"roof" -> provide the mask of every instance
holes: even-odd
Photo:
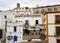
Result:
[[[56,6],[60,6],[60,4],[56,5],[53,5],[43,6],[32,8],[34,9],[43,8],[52,7]]]
[[[60,11],[55,11],[53,12],[45,12],[44,15],[48,14],[49,13],[60,13]]]

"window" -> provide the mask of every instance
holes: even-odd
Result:
[[[14,26],[14,32],[16,32],[16,26]]]
[[[45,9],[41,9],[41,13],[44,13],[45,11]]]
[[[58,8],[54,8],[54,11],[58,11]]]
[[[25,23],[28,24],[28,20],[26,20]]]
[[[6,19],[7,17],[5,14],[4,18]]]
[[[7,27],[7,21],[5,21],[5,27]]]
[[[7,28],[5,28],[5,33],[7,30]]]
[[[23,35],[24,34],[26,33],[28,36],[29,34],[29,30],[25,29],[22,31],[24,31]]]
[[[52,11],[52,8],[48,8],[48,11]]]
[[[60,40],[58,39],[57,38],[57,43],[60,43]]]
[[[56,24],[60,24],[60,15],[56,15],[55,18],[55,22]]]
[[[29,26],[29,21],[27,19],[25,22],[25,26]]]
[[[0,29],[0,39],[2,38],[3,32],[2,34],[2,29]]]
[[[43,29],[38,30],[41,32],[42,30]]]
[[[60,36],[60,27],[56,27],[56,36]]]
[[[38,24],[38,20],[36,20],[36,26]]]

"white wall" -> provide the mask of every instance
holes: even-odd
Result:
[[[54,35],[55,33],[55,25],[48,25],[48,35]]]
[[[56,34],[56,26],[60,26],[60,25],[48,25],[48,35],[52,35]]]
[[[16,20],[21,21],[19,20],[23,21],[24,24],[25,22],[25,20],[29,20],[29,24],[31,25],[35,25],[35,23],[36,21],[34,20],[39,20],[39,24],[42,24],[42,15],[41,13],[41,17],[21,17],[15,18],[15,14],[14,16],[15,12],[7,11],[3,11],[1,12],[0,13],[0,22],[1,22],[0,26],[3,30],[5,27],[5,22],[4,15],[8,16],[7,17],[7,20],[14,21]],[[17,14],[17,13],[16,12],[16,14]],[[38,14],[37,13],[37,15],[38,15]]]
[[[55,18],[54,14],[48,14],[48,23],[55,23]]]
[[[12,12],[10,11],[3,11],[1,12],[0,13],[0,28],[4,29],[5,27],[5,20],[4,16],[6,15],[8,20],[9,18],[12,22],[14,18],[14,17]]]
[[[56,38],[54,37],[49,37],[49,43],[56,43]]]
[[[9,35],[14,37],[16,34],[17,38],[18,36],[17,41],[22,41],[23,39],[23,27],[19,25],[23,25],[23,23],[22,22],[18,23],[20,22],[16,23],[12,22],[13,23],[7,23],[9,24],[7,28],[6,37],[6,41],[10,43],[11,43],[12,40],[12,43],[14,42],[14,38],[10,41],[8,41],[7,36],[9,36]],[[14,32],[14,26],[18,27],[16,28],[16,32]],[[11,25],[12,25],[12,26],[11,27]]]
[[[14,27],[7,27],[7,32],[14,32]]]
[[[40,25],[41,23],[42,25],[42,17],[19,17],[21,18],[17,17],[19,18],[15,18],[14,22],[15,20],[19,21],[23,21],[24,24],[26,19],[27,20],[29,21],[29,25],[33,25],[34,26],[37,19]]]

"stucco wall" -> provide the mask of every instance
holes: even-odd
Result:
[[[56,43],[56,38],[54,37],[49,37],[49,43]]]

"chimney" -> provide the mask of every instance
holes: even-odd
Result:
[[[20,8],[20,4],[18,3],[17,2],[17,7]]]

